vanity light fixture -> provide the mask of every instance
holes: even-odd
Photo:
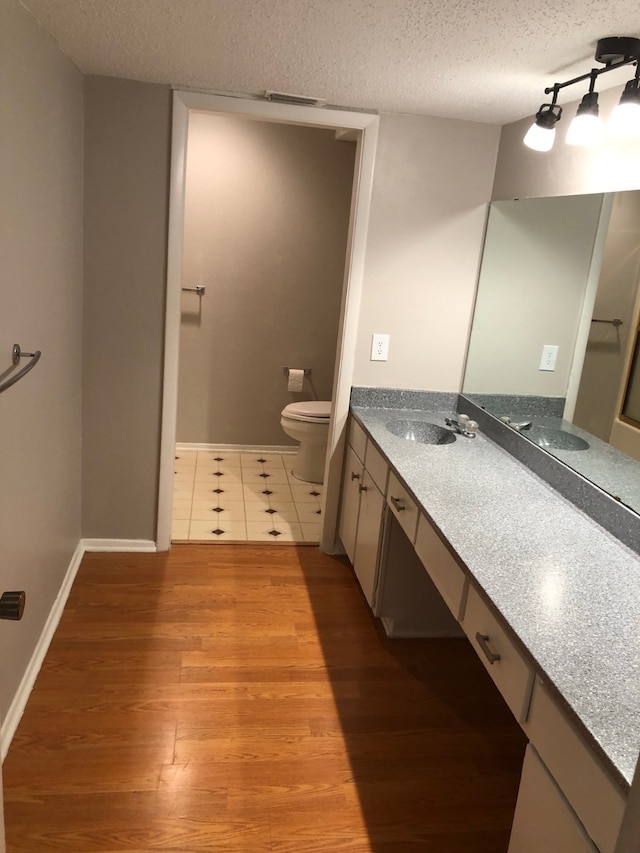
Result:
[[[598,143],[604,134],[598,114],[598,96],[595,90],[596,80],[600,75],[629,64],[636,64],[636,76],[627,83],[619,104],[612,115],[610,134],[618,136],[640,136],[640,39],[633,37],[608,37],[598,40],[595,56],[596,61],[603,64],[604,68],[592,68],[590,72],[567,81],[559,83],[545,89],[545,94],[553,94],[551,103],[541,105],[534,122],[524,138],[524,144],[537,151],[549,151],[553,145],[556,133],[555,126],[562,114],[562,109],[557,103],[558,94],[561,89],[589,79],[590,85],[567,132],[566,143],[574,145],[593,145]]]

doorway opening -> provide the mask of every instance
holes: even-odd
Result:
[[[231,120],[251,120],[254,130],[264,123],[286,125],[300,131],[316,129],[355,137],[355,148],[346,241],[344,272],[336,300],[338,311],[333,350],[329,355],[329,367],[324,367],[324,388],[330,388],[331,412],[323,491],[317,497],[322,523],[316,534],[324,551],[335,551],[337,509],[345,426],[348,412],[355,343],[378,122],[377,116],[340,110],[321,109],[193,93],[175,92],[174,109],[167,288],[162,436],[158,512],[157,548],[164,551],[170,547],[174,479],[178,414],[180,333],[185,296],[202,302],[209,296],[182,292],[182,286],[203,286],[200,282],[185,281],[185,202],[187,183],[188,140],[194,135],[196,124],[216,117]],[[221,356],[231,395],[238,399],[244,393],[242,375],[237,370],[239,358]],[[286,367],[305,368],[306,364],[280,365],[277,379],[272,365],[273,382],[283,385],[282,369]],[[249,443],[241,439],[223,443],[244,445]],[[304,358],[304,353],[294,353],[292,358]],[[313,387],[307,391],[313,398]],[[287,440],[283,433],[282,445]]]
[[[325,404],[329,415],[338,332],[353,181],[356,141],[332,130],[199,112],[190,117],[186,174],[178,396],[172,542],[222,542],[269,541],[319,544],[324,454],[309,482],[301,480],[295,442],[281,427],[281,412],[291,403],[310,411]],[[326,436],[327,421],[316,426]]]

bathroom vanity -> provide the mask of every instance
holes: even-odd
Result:
[[[448,444],[428,444],[394,435],[394,425],[400,419],[440,424],[457,409],[458,395],[424,394],[417,401],[408,394],[351,407],[339,532],[364,594],[390,636],[467,636],[505,701],[529,739],[508,853],[616,853],[616,842],[640,746],[640,559],[635,551],[615,538],[482,432],[472,439],[460,436]]]

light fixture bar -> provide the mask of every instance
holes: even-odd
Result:
[[[566,81],[554,84],[544,90],[546,95],[553,93],[552,104],[543,104],[536,115],[536,120],[525,136],[524,144],[535,150],[548,151],[552,147],[555,135],[555,125],[561,116],[562,110],[556,103],[559,91],[565,88],[588,79],[590,80],[589,90],[582,100],[567,136],[567,143],[582,145],[594,144],[602,135],[602,130],[598,116],[597,94],[595,90],[595,82],[600,75],[631,64],[636,64],[636,82],[640,65],[640,39],[633,37],[606,37],[598,41],[595,54],[596,61],[604,64],[604,68],[592,68],[589,72]],[[638,85],[630,81],[626,100],[635,105],[640,98],[636,96]]]
[[[596,78],[600,75],[638,61],[636,57],[622,60],[600,69],[594,68],[589,72],[567,81],[560,83],[554,83],[553,86],[545,88],[544,93],[549,94],[555,90],[559,90],[591,78],[594,73]]]

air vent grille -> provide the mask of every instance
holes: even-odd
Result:
[[[268,100],[276,102],[300,105],[319,107],[326,105],[326,100],[322,99],[299,95],[272,91],[265,91],[264,97]]]

